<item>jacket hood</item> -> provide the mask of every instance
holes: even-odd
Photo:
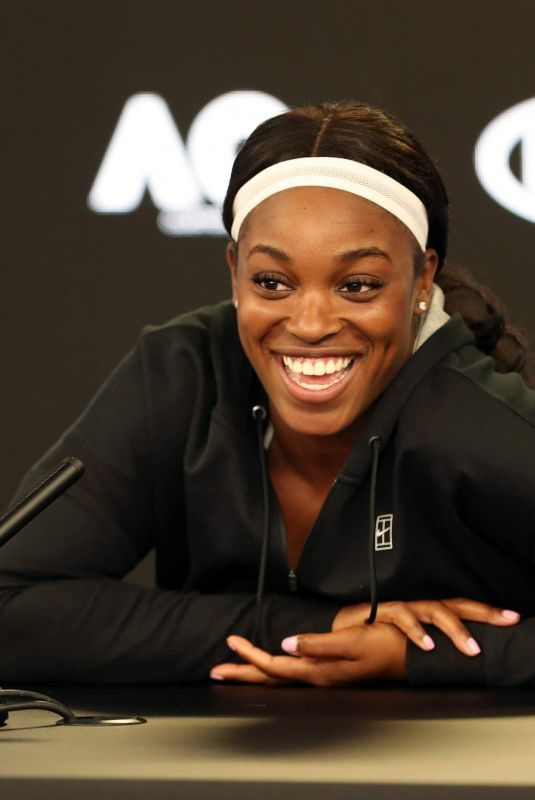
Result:
[[[456,313],[447,323],[440,328],[413,354],[369,410],[360,442],[355,446],[340,475],[346,480],[360,483],[369,470],[371,462],[371,454],[368,442],[373,437],[379,437],[384,446],[390,437],[398,419],[402,408],[424,375],[451,353],[467,345],[474,343],[474,337],[461,316]]]

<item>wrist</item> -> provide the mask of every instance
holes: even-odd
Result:
[[[393,681],[402,681],[407,680],[408,673],[407,666],[407,651],[408,641],[406,637],[402,635],[402,639],[395,651],[393,655],[387,677]]]
[[[383,624],[386,630],[385,650],[388,654],[385,662],[384,677],[386,680],[397,681],[402,681],[407,680],[407,653],[408,641],[407,637],[391,624]]]

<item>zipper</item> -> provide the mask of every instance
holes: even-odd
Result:
[[[297,577],[293,568],[290,568],[288,575],[288,584],[291,592],[298,592],[298,586]]]
[[[286,532],[281,507],[273,490],[272,497],[272,507],[276,515],[281,541],[286,557],[286,561],[288,564],[287,541]],[[291,593],[298,593],[298,582],[295,570],[288,565],[287,582]]]

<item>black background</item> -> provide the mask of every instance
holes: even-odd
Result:
[[[531,250],[535,242],[535,225],[512,215],[485,194],[473,170],[473,145],[484,127],[500,112],[535,95],[534,4],[531,0],[431,3],[427,0],[332,0],[316,3],[291,0],[208,2],[204,0],[20,0],[3,5],[1,24],[3,226],[0,357],[2,366],[0,478],[0,502],[5,505],[24,471],[76,416],[120,357],[132,346],[143,323],[160,323],[186,309],[219,300],[229,294],[223,238],[164,236],[156,226],[157,211],[147,196],[139,209],[127,215],[99,215],[88,210],[86,199],[125,101],[136,92],[157,92],[167,101],[183,139],[196,115],[207,102],[228,91],[253,88],[274,95],[289,105],[338,99],[359,99],[387,107],[413,128],[436,159],[449,188],[452,205],[451,263],[463,266],[485,280],[503,297],[516,321],[535,334],[532,309],[535,281]]]

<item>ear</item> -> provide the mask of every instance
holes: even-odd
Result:
[[[238,298],[237,275],[238,265],[237,267],[238,251],[237,244],[232,241],[228,243],[226,250],[226,258],[231,274],[232,296],[232,301],[236,304]]]
[[[423,266],[415,282],[415,302],[424,301],[429,305],[434,279],[438,266],[439,261],[437,252],[433,249],[425,250]]]

